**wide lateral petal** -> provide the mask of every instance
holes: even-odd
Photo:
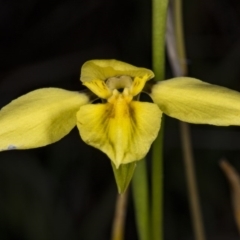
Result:
[[[84,94],[78,93],[56,88],[45,88],[33,91],[16,99],[1,109],[0,114],[0,150],[21,149],[35,148],[47,145],[57,141],[69,133],[72,128],[76,125],[76,112],[79,110],[80,106],[88,102],[88,97]]]
[[[108,155],[108,156],[113,162],[117,168],[122,164],[130,163],[131,162],[142,159],[147,153],[152,143],[155,139],[158,133],[160,127],[161,117],[162,114],[157,105],[152,103],[141,102],[133,101],[129,103],[123,101],[125,99],[120,99],[114,104],[110,103],[102,104],[89,104],[82,106],[77,114],[77,126],[80,132],[82,139],[88,144],[99,149]]]
[[[240,125],[240,93],[236,91],[227,88],[214,85],[192,78],[183,77],[180,77],[160,82],[153,86],[152,89],[151,96],[154,102],[158,104],[161,111],[170,116],[186,122],[201,124],[210,124],[222,126],[235,125]]]

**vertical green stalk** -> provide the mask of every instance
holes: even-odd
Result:
[[[151,172],[152,180],[152,200],[151,211],[152,209],[151,216],[151,234],[152,238],[150,239],[158,240],[162,240],[163,238],[163,125],[162,123],[162,127],[158,136],[153,145],[152,150],[153,155],[152,158],[152,174]]]
[[[163,158],[162,154],[163,146],[163,130],[161,130],[153,145],[152,168],[152,196],[151,213],[150,213],[149,202],[149,198],[146,163],[144,160],[138,163],[133,179],[133,193],[137,224],[139,239],[143,240],[147,240],[151,239],[156,240],[163,240],[163,193]],[[168,0],[152,0],[152,54],[153,70],[157,80],[164,80],[165,56],[165,34]],[[149,219],[150,214],[151,214],[151,219]]]
[[[153,70],[155,74],[155,76],[157,80],[162,80],[164,79],[165,69],[165,40],[166,20],[167,12],[168,0],[152,0],[152,52]]]
[[[152,226],[151,232],[152,234],[151,239],[158,240],[163,240],[163,123],[162,127],[158,136],[153,145],[152,170],[152,201],[151,228]],[[167,12],[168,0],[153,0],[152,3],[152,53],[153,69],[155,76],[157,80],[163,80],[165,73],[165,42],[166,20]]]
[[[139,238],[141,240],[147,240],[151,239],[150,237],[150,233],[149,208],[149,193],[148,189],[147,172],[146,159],[143,159],[137,163],[137,166],[132,180],[133,192],[133,197],[135,210],[136,222]]]

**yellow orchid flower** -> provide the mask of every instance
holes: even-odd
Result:
[[[154,77],[154,73],[150,70],[136,67],[126,63],[115,60],[92,60],[87,62],[82,66],[80,80],[91,91],[73,92],[56,88],[45,88],[33,91],[11,102],[0,111],[0,150],[36,148],[56,142],[69,133],[73,127],[77,125],[82,139],[88,144],[105,152],[117,168],[122,164],[131,163],[141,159],[146,155],[160,128],[162,112],[170,116],[186,122],[227,126],[228,125],[240,125],[240,93],[226,88],[206,83],[196,79],[183,77],[158,82],[148,81]],[[139,102],[139,95],[142,91],[148,93],[154,102]],[[102,99],[102,103],[93,103],[98,98]]]

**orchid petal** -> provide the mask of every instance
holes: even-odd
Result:
[[[132,85],[130,89],[130,92],[132,96],[135,96],[141,92],[144,87],[144,85],[147,83],[145,82],[149,80],[148,79],[147,75],[144,76],[140,78],[141,77],[135,77],[135,78]]]
[[[77,126],[80,132],[82,139],[88,144],[99,149],[108,155],[108,156],[113,162],[117,168],[122,164],[133,162],[142,159],[147,153],[152,143],[157,136],[160,127],[161,117],[162,114],[157,105],[152,103],[132,101],[128,103],[123,100],[125,99],[120,99],[117,103],[93,104],[89,104],[82,106],[77,114]]]
[[[35,148],[47,145],[57,141],[64,137],[76,124],[76,112],[79,110],[80,106],[87,103],[89,99],[88,99],[87,95],[56,88],[45,88],[43,89],[35,90],[14,100],[0,110],[0,150],[21,149]]]
[[[106,99],[111,96],[112,92],[111,91],[106,85],[104,81],[98,80],[95,80],[91,81],[87,81],[82,84],[84,85],[89,89],[95,94],[99,97],[103,99]]]
[[[116,60],[91,60],[84,63],[81,69],[81,74],[80,78],[82,82],[90,81],[98,79],[104,81],[112,77],[125,75],[134,78],[137,76],[141,78],[147,76],[148,81],[149,80],[154,77],[154,73],[151,70],[143,68],[136,67],[127,63]]]
[[[150,95],[155,103],[158,104],[161,111],[170,116],[186,122],[201,124],[210,124],[222,126],[235,125],[240,125],[240,93],[236,91],[227,88],[214,85],[193,78],[179,77],[168,80],[159,82],[152,87],[152,91]]]

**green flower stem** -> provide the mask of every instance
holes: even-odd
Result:
[[[163,238],[163,127],[164,125],[162,121],[161,127],[162,126],[158,136],[153,145],[152,150],[153,155],[152,158],[152,207],[151,220],[151,224],[152,230],[151,228],[152,238],[150,239],[162,240]]]
[[[163,150],[163,123],[159,134],[153,145],[152,168],[152,201],[151,228],[152,226],[151,232],[152,234],[151,239],[158,240],[163,240]],[[157,80],[163,80],[165,73],[165,42],[166,20],[167,12],[168,0],[152,0],[152,17],[153,15],[152,24],[152,53],[153,69],[155,76]]]
[[[161,130],[153,145],[152,170],[152,198],[151,213],[149,208],[149,198],[146,163],[144,160],[138,163],[132,182],[133,186],[133,195],[135,208],[138,233],[141,240],[147,240],[151,239],[158,240],[163,240],[163,209],[162,195],[163,189],[163,167],[162,169],[163,161],[162,153],[163,145],[163,124]],[[165,56],[165,38],[166,20],[168,0],[153,0],[152,5],[152,53],[153,69],[157,80],[164,80]],[[150,213],[152,218],[150,220]]]
[[[149,194],[148,187],[147,174],[146,159],[143,159],[137,163],[137,166],[132,180],[133,194],[133,198],[135,209],[136,222],[139,238],[141,240],[148,240],[152,238],[150,238],[150,234],[149,209]]]
[[[167,12],[168,0],[152,0],[152,54],[153,70],[155,74],[156,79],[158,80],[162,80],[164,79],[165,71],[165,40],[166,20]]]

